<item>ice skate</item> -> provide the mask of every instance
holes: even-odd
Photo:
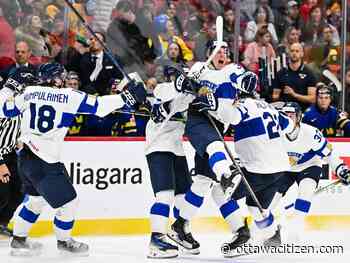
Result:
[[[188,253],[191,254],[196,255],[200,253],[199,249],[200,245],[193,237],[190,231],[189,230],[189,222],[181,217],[175,221],[171,226],[171,230],[168,234],[168,237],[175,242],[182,248],[184,253]]]
[[[57,247],[60,252],[65,254],[69,254],[81,256],[88,256],[89,252],[89,246],[86,244],[82,242],[79,242],[75,240],[72,238],[71,238],[66,241],[57,241]]]
[[[151,241],[150,241],[148,258],[173,258],[178,256],[178,247],[173,245],[169,242],[168,238],[165,234],[159,233],[152,233],[151,236]]]
[[[28,240],[28,238],[27,237],[23,237],[13,236],[13,237],[10,243],[10,255],[13,256],[36,256],[40,254],[42,250],[43,246],[41,243]]]
[[[238,253],[237,253],[236,249],[241,246],[248,242],[250,238],[250,229],[249,231],[247,220],[245,220],[245,225],[240,228],[237,231],[234,235],[231,241],[223,244],[221,248],[221,253],[222,251],[223,256],[228,258],[238,256],[242,254]]]

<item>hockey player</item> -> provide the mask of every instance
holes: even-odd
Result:
[[[316,85],[316,104],[309,107],[304,113],[302,122],[306,123],[318,129],[322,132],[325,137],[335,137],[337,134],[337,130],[342,130],[345,137],[350,137],[350,121],[348,118],[348,113],[344,112],[339,112],[337,108],[331,105],[333,98],[332,93],[334,93],[329,86],[325,85],[325,84],[321,82]]]
[[[0,93],[0,117],[12,117],[22,114],[21,133],[20,141],[25,145],[19,155],[19,167],[23,181],[25,193],[30,197],[24,204],[15,220],[13,237],[10,244],[12,255],[34,255],[39,253],[42,247],[41,243],[28,241],[28,235],[29,231],[38,218],[45,204],[48,203],[52,208],[57,209],[54,221],[54,228],[57,239],[57,248],[61,251],[68,253],[80,255],[87,255],[89,249],[88,245],[74,240],[71,236],[77,204],[77,194],[67,175],[67,171],[61,161],[61,151],[64,138],[71,121],[76,114],[94,114],[100,116],[104,116],[116,109],[121,108],[126,104],[131,107],[145,99],[146,93],[142,85],[130,85],[129,89],[118,95],[114,95],[98,97],[88,95],[82,92],[68,88],[62,89],[65,73],[63,66],[55,63],[41,65],[38,69],[38,85],[26,87],[23,91],[21,85],[14,78],[7,81]],[[23,93],[15,97],[11,97],[15,90]]]
[[[191,180],[189,171],[182,143],[182,138],[184,131],[185,123],[176,119],[183,119],[181,112],[188,109],[188,104],[194,99],[193,95],[181,93],[175,90],[174,82],[165,82],[157,85],[153,92],[155,100],[152,110],[152,118],[148,123],[146,127],[146,157],[149,169],[152,186],[155,196],[155,200],[150,210],[151,232],[151,237],[148,258],[170,258],[178,256],[178,247],[173,245],[168,239],[166,234],[168,225],[170,210],[174,202],[174,216],[176,217],[184,195],[190,187],[192,181]],[[172,116],[175,120],[164,121]],[[196,254],[196,251],[191,252]]]
[[[299,241],[300,231],[303,231],[303,225],[304,219],[311,207],[311,202],[322,172],[322,158],[328,157],[331,169],[341,180],[343,184],[350,185],[350,170],[339,157],[331,145],[318,129],[305,123],[301,122],[302,116],[302,112],[300,106],[295,102],[287,102],[281,110],[294,120],[295,124],[294,129],[285,135],[285,143],[291,165],[291,169],[286,174],[280,182],[280,186],[271,205],[272,209],[276,207],[280,199],[295,182],[298,186],[298,195],[294,203],[292,220],[290,222],[290,227],[293,232],[289,236],[289,240],[294,242]]]
[[[186,194],[184,198],[184,207],[180,209],[180,215],[171,227],[171,231],[168,235],[172,240],[176,242],[183,248],[189,252],[199,251],[199,244],[192,236],[189,225],[189,221],[203,202],[203,198],[211,188],[214,180],[221,180],[221,174],[217,176],[211,169],[209,165],[209,156],[206,150],[205,143],[216,141],[224,152],[224,147],[219,138],[218,134],[212,129],[208,119],[204,113],[201,113],[196,110],[196,98],[190,105],[188,111],[188,117],[185,128],[185,134],[189,135],[189,140],[196,150],[194,159],[195,163],[194,171],[196,175],[190,190]],[[237,70],[244,71],[244,69],[234,64],[229,65],[228,48],[225,44],[215,56],[211,65],[203,70],[204,62],[198,62],[193,65],[190,71],[190,76],[200,75],[200,84],[185,77],[181,75],[177,76],[175,80],[175,88],[180,92],[190,92],[194,90],[200,94],[213,90],[216,96],[220,96],[220,99],[228,100],[235,97],[235,90],[232,85],[228,72],[233,72]],[[222,163],[226,164],[227,169],[226,176],[232,175],[229,167],[232,163],[227,160],[222,159]],[[213,42],[207,53],[208,56],[215,47],[217,42]],[[223,123],[217,122],[222,132],[224,130]],[[187,212],[186,206],[194,207],[193,211]],[[226,67],[224,74],[218,74],[219,70],[224,70]],[[213,83],[207,80],[214,79]],[[198,132],[195,135],[194,131]]]

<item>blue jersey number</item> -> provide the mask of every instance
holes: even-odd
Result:
[[[280,137],[279,130],[278,132],[279,127],[276,116],[268,112],[264,112],[263,117],[264,119],[268,121],[267,126],[267,130],[269,138],[272,139]]]
[[[36,122],[38,130],[42,133],[46,133],[54,127],[54,120],[56,116],[56,112],[54,108],[52,106],[48,105],[44,105],[39,108],[37,113],[36,104],[32,103],[30,103],[30,109],[31,113],[30,126],[31,130],[36,128]],[[38,114],[38,119],[37,117]],[[37,123],[36,121],[37,118]]]

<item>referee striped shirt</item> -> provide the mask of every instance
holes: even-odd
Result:
[[[17,140],[20,134],[20,116],[19,116],[15,118],[0,118],[0,164],[4,164],[3,156],[10,153],[14,150],[16,146]]]

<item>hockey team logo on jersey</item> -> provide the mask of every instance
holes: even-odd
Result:
[[[303,155],[299,153],[293,152],[288,152],[289,162],[291,166],[293,166],[297,165],[298,161],[302,158]]]
[[[299,76],[302,80],[303,79],[308,75],[300,73]]]

